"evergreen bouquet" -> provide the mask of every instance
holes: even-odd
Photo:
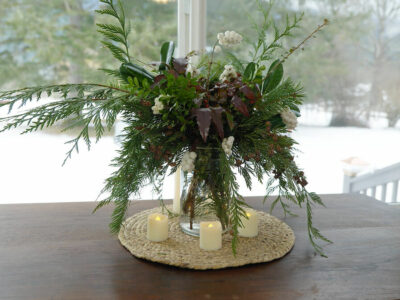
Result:
[[[298,168],[294,160],[296,142],[288,134],[296,127],[299,108],[304,96],[301,86],[284,77],[283,64],[287,58],[325,25],[327,20],[295,47],[285,50],[283,41],[299,24],[301,17],[287,18],[285,26],[281,29],[270,20],[270,6],[259,5],[263,18],[262,24],[256,26],[257,33],[256,40],[250,43],[252,50],[248,59],[244,60],[234,55],[232,49],[242,41],[242,36],[234,31],[219,33],[212,50],[199,53],[192,52],[181,58],[174,57],[174,42],[166,42],[161,47],[159,63],[148,64],[137,60],[129,54],[128,40],[129,30],[121,3],[113,0],[101,0],[104,6],[98,13],[111,16],[116,21],[109,24],[97,24],[100,32],[104,37],[103,44],[121,64],[118,70],[102,69],[116,79],[110,84],[70,84],[34,87],[0,93],[1,106],[8,106],[10,113],[16,105],[21,107],[32,101],[39,101],[42,95],[59,94],[61,100],[44,104],[35,108],[0,119],[4,124],[2,131],[25,125],[24,133],[40,130],[66,118],[74,121],[66,129],[77,127],[81,129],[77,137],[70,141],[71,147],[67,154],[66,160],[77,150],[82,139],[90,149],[91,143],[89,127],[94,126],[96,142],[102,137],[106,129],[111,129],[118,115],[126,123],[122,136],[121,148],[112,163],[116,170],[106,181],[102,194],[104,198],[98,204],[96,209],[113,202],[115,206],[110,226],[112,232],[117,233],[123,223],[131,198],[139,193],[142,186],[151,183],[159,191],[166,175],[176,172],[180,165],[185,175],[191,174],[190,186],[184,200],[184,212],[189,214],[191,222],[196,215],[196,207],[205,203],[218,217],[223,227],[228,228],[233,236],[232,245],[234,252],[238,241],[238,230],[247,205],[238,191],[237,175],[242,176],[248,188],[252,187],[252,178],[264,183],[266,176],[266,194],[279,193],[271,205],[271,210],[279,203],[285,212],[290,214],[288,201],[306,208],[309,238],[316,251],[322,255],[322,249],[314,240],[319,239],[329,242],[312,224],[312,207],[316,204],[323,205],[319,196],[306,190],[307,182],[303,172]]]

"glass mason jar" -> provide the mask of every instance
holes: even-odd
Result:
[[[195,168],[193,172],[182,172],[183,182],[183,186],[181,196],[181,208],[180,225],[184,233],[195,236],[199,236],[200,222],[205,221],[220,221],[224,232],[228,230],[229,224],[229,209],[230,195],[229,191],[224,183],[225,174],[221,171],[221,163],[228,164],[224,152],[220,158],[221,151],[209,149],[196,150],[197,157],[195,163]],[[221,161],[223,158],[224,162]]]

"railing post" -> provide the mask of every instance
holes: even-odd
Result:
[[[373,186],[371,190],[371,197],[376,198],[376,186]]]
[[[344,172],[343,183],[343,193],[350,193],[352,192],[351,187],[351,179],[355,177],[354,176],[350,176],[347,172]]]
[[[381,201],[386,202],[386,197],[387,185],[386,183],[382,185],[381,196]]]
[[[393,182],[392,198],[391,202],[393,203],[397,203],[398,186],[398,182],[400,181],[397,180]]]

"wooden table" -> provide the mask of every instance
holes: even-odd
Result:
[[[140,299],[335,299],[400,299],[400,207],[389,206],[366,196],[358,195],[324,195],[323,199],[328,208],[315,208],[315,224],[335,243],[324,248],[329,258],[316,256],[306,237],[304,212],[299,209],[293,209],[300,217],[288,217],[285,221],[295,230],[296,242],[294,249],[284,258],[271,263],[214,271],[192,271],[157,264],[134,258],[119,243],[115,236],[109,235],[108,226],[111,207],[104,209],[93,215],[91,213],[94,203],[26,204],[16,205],[0,205],[0,299]],[[139,201],[132,204],[130,213],[155,206],[156,201]],[[269,209],[262,206],[260,198],[249,198],[249,203],[258,209]],[[282,218],[282,213],[278,208],[273,214]]]

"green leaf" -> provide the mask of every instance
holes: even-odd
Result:
[[[268,71],[267,76],[263,84],[263,85],[262,89],[263,93],[267,93],[271,91],[277,87],[280,83],[283,77],[283,66],[279,59],[273,62],[270,67]]]
[[[175,45],[173,41],[168,41],[170,42],[166,42],[162,45],[160,53],[160,63],[161,61],[159,68],[160,71],[166,69],[166,66],[171,64],[172,58],[174,53]]]
[[[152,83],[154,80],[154,76],[146,70],[143,68],[135,64],[131,63],[123,63],[120,67],[120,72],[122,77],[129,83],[128,78],[131,77],[134,79],[136,78],[141,81],[145,79]]]
[[[256,72],[256,66],[257,66],[254,62],[250,62],[247,66],[243,74],[244,79],[249,80],[249,81],[253,79],[254,75]]]

